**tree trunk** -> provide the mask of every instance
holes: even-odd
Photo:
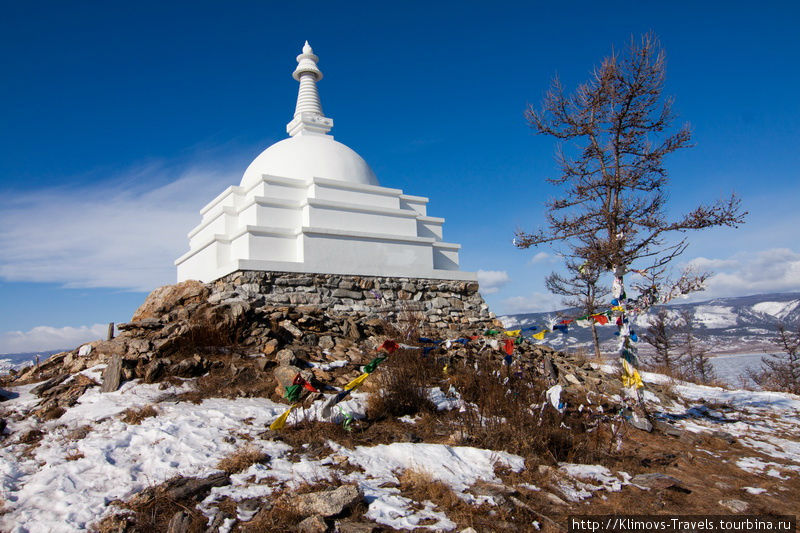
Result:
[[[590,325],[592,334],[594,350],[596,359],[600,360],[602,356],[601,357],[600,345],[599,340],[594,321],[592,320]]]

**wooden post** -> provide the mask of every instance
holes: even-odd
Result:
[[[108,326],[107,340],[112,340],[114,337],[114,322],[110,322]]]

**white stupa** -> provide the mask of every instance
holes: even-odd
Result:
[[[442,242],[443,219],[427,216],[427,198],[404,194],[402,190],[382,187],[366,161],[354,151],[329,135],[334,122],[323,114],[316,84],[323,76],[317,65],[318,58],[306,41],[292,77],[300,83],[294,117],[286,126],[290,137],[267,148],[245,170],[240,186],[230,186],[201,210],[202,222],[189,233],[190,250],[176,261],[178,282],[193,279],[209,282],[236,271],[245,270],[424,278],[454,280],[476,280],[475,274],[459,271],[458,244]]]

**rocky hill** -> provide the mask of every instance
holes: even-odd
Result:
[[[293,277],[246,273],[211,284],[187,282],[154,290],[116,339],[86,344],[1,379],[0,531],[214,531],[564,531],[567,515],[632,512],[789,514],[798,507],[800,459],[800,398],[785,394],[726,390],[688,384],[645,373],[644,404],[628,397],[613,366],[556,351],[503,331],[471,285],[460,282]]]

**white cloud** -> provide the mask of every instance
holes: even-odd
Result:
[[[556,261],[557,257],[544,251],[540,251],[531,258],[528,262],[528,264],[552,263]]]
[[[700,257],[690,260],[689,265],[700,270],[711,270],[713,274],[706,283],[707,289],[690,297],[695,301],[721,297],[746,295],[750,294],[800,291],[800,255],[788,248],[774,248],[755,252],[740,252],[727,259],[711,259]]]
[[[139,168],[111,179],[89,185],[52,188],[25,193],[4,193],[0,200],[0,256],[0,279],[7,281],[42,282],[60,283],[67,287],[103,287],[145,291],[175,281],[174,260],[188,250],[187,232],[200,221],[199,209],[228,186],[238,182],[238,177],[216,169],[198,168],[176,171],[159,164]]]
[[[478,270],[477,275],[481,293],[484,294],[492,294],[498,292],[501,287],[511,281],[511,280],[506,271],[496,271]]]
[[[516,296],[505,299],[500,302],[500,308],[501,314],[511,314],[555,311],[565,307],[558,296],[548,293],[540,293],[536,292],[528,296]]]
[[[26,331],[12,331],[0,333],[0,354],[32,352],[62,349],[72,349],[86,342],[105,338],[108,328],[108,324],[95,324],[90,326],[56,328],[49,326],[38,326]]]

